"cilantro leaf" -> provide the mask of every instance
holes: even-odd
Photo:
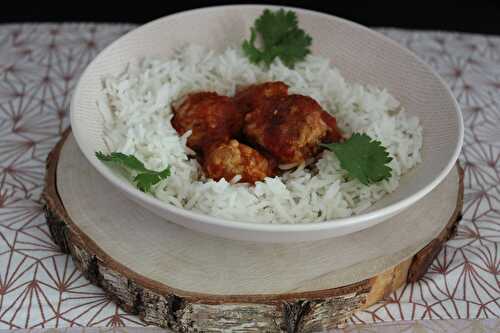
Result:
[[[142,162],[132,155],[128,155],[118,152],[113,152],[107,156],[101,152],[96,152],[96,157],[100,160],[104,162],[112,162],[128,168],[135,171],[142,172],[147,172],[147,170]]]
[[[107,155],[101,152],[95,152],[96,156],[100,161],[110,163],[132,171],[136,173],[133,181],[140,190],[144,192],[151,192],[151,187],[160,181],[170,176],[170,166],[161,171],[148,170],[141,161],[134,156],[125,154],[118,152],[112,152],[111,154]]]
[[[390,178],[392,169],[387,165],[392,159],[387,152],[385,147],[382,146],[380,141],[372,140],[368,135],[364,134],[355,133],[349,139],[342,143],[321,144],[325,147],[334,152],[340,162],[341,167],[347,171],[350,176],[357,179],[362,183],[367,185]]]
[[[298,27],[298,20],[296,14],[292,11],[286,11],[282,9],[273,12],[266,8],[260,17],[256,19],[254,25],[251,29],[251,35],[249,40],[245,40],[242,45],[243,50],[251,62],[258,64],[262,62],[266,65],[270,65],[276,57],[279,57],[285,65],[292,68],[296,62],[302,61],[310,52],[309,48],[312,42],[312,38],[303,30]],[[257,34],[261,36],[262,48],[258,49],[255,45]]]

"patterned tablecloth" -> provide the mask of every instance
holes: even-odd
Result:
[[[0,25],[0,329],[38,327],[93,326],[144,326],[137,317],[125,313],[109,300],[100,289],[90,284],[76,269],[71,259],[60,251],[51,240],[39,198],[43,184],[45,158],[68,124],[68,104],[79,75],[85,67],[102,48],[133,27],[127,25],[59,24],[38,25]],[[386,300],[355,316],[352,323],[365,323],[429,319],[464,319],[499,318],[500,312],[500,37],[450,33],[422,32],[382,29],[384,33],[415,52],[428,63],[447,81],[462,107],[466,127],[464,148],[460,158],[465,170],[465,191],[464,218],[459,224],[457,237],[448,242],[425,276],[416,283],[407,285],[395,292]],[[486,331],[498,331],[498,320],[484,322]],[[469,324],[458,321],[448,327],[462,327],[466,332]],[[379,331],[389,331],[389,326],[381,326]]]

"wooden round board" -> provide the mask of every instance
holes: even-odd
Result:
[[[181,331],[267,331],[309,332],[329,329],[341,325],[356,311],[376,302],[406,282],[416,281],[423,275],[443,244],[452,234],[459,219],[463,198],[463,173],[458,165],[436,189],[412,207],[392,219],[368,229],[338,238],[308,243],[278,244],[254,243],[229,240],[198,233],[161,219],[124,197],[101,177],[84,158],[68,130],[48,157],[45,189],[43,195],[48,223],[53,237],[62,250],[71,254],[84,275],[102,288],[125,310],[139,315],[148,323]]]

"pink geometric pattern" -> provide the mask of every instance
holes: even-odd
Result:
[[[0,328],[88,326],[144,326],[137,317],[126,314],[107,298],[100,289],[90,284],[76,269],[71,259],[60,251],[50,238],[39,199],[43,183],[45,157],[68,125],[67,107],[77,80],[84,68],[102,48],[130,29],[128,25],[64,24],[5,25],[0,28]],[[358,314],[352,319],[353,323],[385,322],[398,320],[499,318],[500,312],[500,38],[466,34],[418,32],[382,29],[384,33],[412,50],[433,67],[448,83],[462,107],[466,128],[464,149],[460,158],[465,170],[465,200],[462,220],[456,237],[448,242],[425,276],[416,283],[407,285],[395,292],[386,300]]]
[[[407,321],[389,322],[373,325],[368,324],[352,326],[344,329],[335,329],[328,332],[330,333],[425,333],[467,333],[490,332],[500,332],[500,321],[492,319],[474,320],[438,320],[416,321]],[[15,333],[119,333],[166,333],[171,331],[150,327],[146,328],[140,327],[112,328],[100,329],[102,328],[93,328],[71,327],[73,328],[48,329],[38,328],[26,330],[16,330]]]

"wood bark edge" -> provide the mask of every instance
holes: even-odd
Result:
[[[67,129],[63,134],[61,139],[48,156],[44,190],[42,196],[47,222],[52,236],[63,252],[71,254],[77,266],[90,281],[99,286],[121,307],[127,312],[138,315],[147,323],[183,332],[237,330],[254,332],[311,332],[330,329],[343,325],[355,311],[375,303],[406,282],[417,281],[425,272],[446,241],[451,237],[459,220],[463,201],[463,172],[459,166],[460,180],[459,195],[456,209],[444,230],[430,243],[413,257],[372,278],[344,287],[308,292],[273,295],[215,295],[195,293],[175,289],[142,276],[130,270],[106,254],[73,223],[66,212],[58,194],[56,182],[57,164],[61,150],[71,129]]]

